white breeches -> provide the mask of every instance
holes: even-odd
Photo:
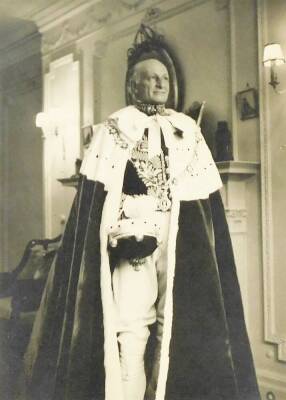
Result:
[[[144,264],[139,266],[139,270],[137,270],[130,264],[128,260],[121,260],[114,270],[112,281],[113,285],[114,299],[117,313],[118,323],[118,338],[120,353],[123,386],[125,398],[124,400],[143,400],[146,387],[146,382],[144,366],[144,356],[149,334],[149,325],[157,321],[157,346],[155,358],[156,360],[153,365],[152,382],[153,388],[147,391],[155,389],[159,368],[160,348],[164,319],[164,311],[167,277],[167,251],[168,237],[170,213],[156,212],[155,217],[160,226],[161,234],[161,243],[152,255],[146,258]]]

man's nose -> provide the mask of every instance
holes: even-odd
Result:
[[[158,77],[156,81],[156,85],[158,88],[162,88],[163,86],[163,79],[159,78]]]

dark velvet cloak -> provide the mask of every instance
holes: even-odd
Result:
[[[182,201],[180,207],[176,245],[176,259],[173,292],[173,307],[172,334],[169,347],[169,365],[166,385],[165,400],[252,400],[260,399],[244,319],[240,291],[237,279],[230,237],[219,192],[214,192],[208,200]],[[103,184],[82,178],[69,218],[58,254],[49,276],[26,355],[27,400],[105,400],[104,332],[100,282],[100,227],[103,207],[106,195]]]

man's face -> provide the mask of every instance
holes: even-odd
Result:
[[[140,62],[136,65],[134,71],[135,85],[134,89],[136,100],[140,101],[144,103],[153,104],[165,104],[167,101],[169,93],[169,75],[166,67],[162,63],[155,59],[149,59]]]

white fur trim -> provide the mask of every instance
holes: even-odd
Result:
[[[130,157],[132,148],[142,136],[150,118],[133,107],[128,107],[112,115],[112,118],[117,120],[119,129],[129,140],[128,148],[124,149],[118,145],[104,124],[95,127],[93,140],[83,161],[81,173],[91,180],[102,182],[105,186],[107,194],[103,209],[102,220],[100,231],[101,249],[101,286],[105,339],[104,344],[106,380],[105,384],[106,390],[105,400],[124,400],[118,347],[116,331],[116,316],[113,297],[112,283],[107,246],[107,232],[111,225],[117,220],[118,216],[124,175],[127,161]],[[164,131],[164,137],[169,148],[170,174],[174,184],[171,186],[172,196],[172,203],[168,244],[168,265],[166,297],[160,368],[156,396],[156,400],[164,400],[169,364],[169,348],[171,336],[173,316],[173,284],[175,271],[176,253],[176,242],[180,204],[180,200],[193,200],[207,198],[209,194],[223,186],[220,177],[212,157],[199,129],[191,118],[175,112],[171,112],[166,116],[158,117],[157,122]],[[182,137],[174,135],[174,127],[179,128],[183,133]]]
[[[218,171],[209,149],[204,139],[199,127],[196,126],[193,132],[190,132],[189,137],[185,137],[182,141],[171,148],[169,153],[170,163],[171,182],[175,182],[171,188],[172,192],[176,198],[187,201],[208,198],[210,193],[212,193],[222,187],[222,182]]]
[[[113,186],[124,169],[137,140],[141,139],[145,129],[155,124],[162,129],[166,143],[169,148],[170,169],[171,181],[177,182],[171,186],[172,195],[181,200],[192,200],[208,198],[209,194],[221,188],[222,184],[218,171],[199,128],[191,118],[183,114],[170,110],[169,115],[148,117],[133,106],[129,106],[115,113],[110,118],[117,123],[119,135],[127,139],[128,146],[124,149],[119,145],[104,123],[94,127],[94,136],[91,144],[84,158],[81,169],[81,173],[90,179],[104,183],[107,189],[113,190]],[[174,134],[175,128],[179,129],[183,132],[182,136]]]
[[[117,220],[119,212],[120,200],[122,189],[124,173],[124,168],[117,168],[116,177],[114,181],[112,190],[108,190],[103,209],[100,230],[101,264],[101,288],[104,328],[104,349],[105,381],[105,400],[124,400],[122,380],[121,377],[121,368],[119,355],[117,337],[117,328],[116,323],[117,321],[112,288],[112,279],[109,260],[109,256],[107,247],[108,241],[108,231],[113,222]]]
[[[178,229],[178,222],[180,207],[180,201],[173,199],[170,218],[170,224],[168,240],[167,271],[167,280],[166,297],[164,311],[164,321],[161,351],[159,374],[156,395],[156,400],[164,400],[169,366],[169,349],[171,337],[173,316],[173,289],[176,260],[176,241]]]
[[[101,226],[100,230],[101,252],[101,291],[103,311],[104,333],[104,355],[105,377],[105,400],[112,400],[116,399],[120,400],[124,400],[121,374],[121,370],[116,331],[116,321],[114,304],[112,287],[112,283],[108,252],[107,249],[107,227],[109,223],[109,212],[110,206],[113,201],[110,191],[107,195],[104,206]]]

